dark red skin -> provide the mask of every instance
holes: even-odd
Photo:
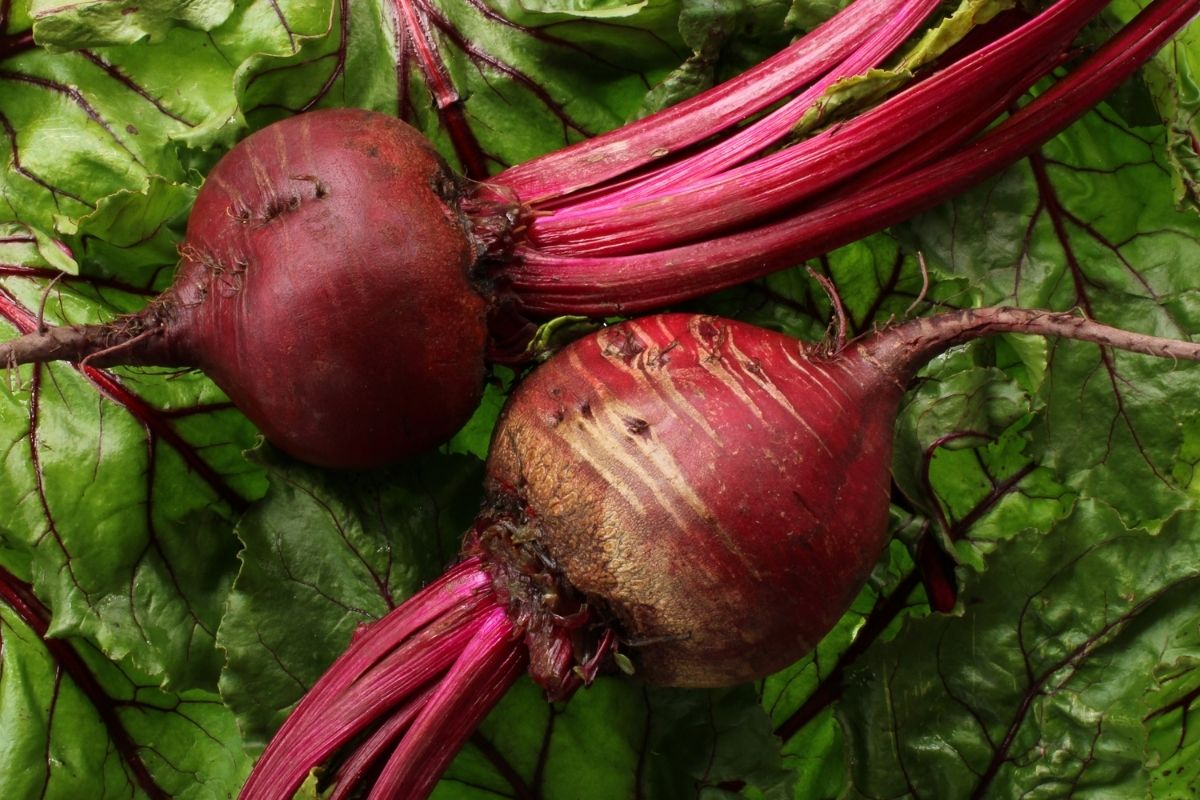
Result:
[[[887,541],[893,429],[907,370],[878,368],[866,349],[853,347],[830,359],[789,337],[733,321],[701,316],[663,315],[623,324],[575,342],[533,373],[515,392],[495,433],[488,468],[489,490],[498,503],[525,503],[530,530],[570,583],[611,619],[643,679],[673,686],[720,686],[758,678],[787,666],[812,648],[843,614],[867,578]]]
[[[162,301],[172,361],[202,368],[273,443],[304,461],[332,467],[370,467],[432,447],[452,435],[478,404],[483,387],[488,303],[468,278],[477,253],[457,206],[459,186],[438,156],[414,129],[387,115],[352,108],[302,114],[271,125],[240,142],[210,173],[191,213],[178,278]]]

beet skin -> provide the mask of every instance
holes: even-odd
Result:
[[[526,526],[573,587],[610,615],[643,679],[673,686],[719,686],[757,678],[782,668],[810,650],[844,613],[878,558],[887,536],[892,429],[904,385],[850,351],[835,359],[823,359],[792,338],[742,323],[709,317],[662,315],[624,324],[576,342],[533,373],[517,388],[497,429],[487,469],[492,496],[517,495],[527,514]]]
[[[212,170],[190,216],[180,273],[164,301],[175,313],[168,330],[177,361],[202,368],[261,429],[267,438],[300,459],[328,466],[366,466],[394,460],[397,453],[423,450],[450,436],[478,403],[483,385],[487,302],[473,289],[467,274],[476,256],[456,207],[458,186],[437,155],[414,130],[380,114],[350,109],[288,118],[247,138]]]

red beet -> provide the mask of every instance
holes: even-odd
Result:
[[[460,186],[431,147],[411,128],[362,110],[339,110],[287,119],[249,137],[211,173],[190,217],[181,270],[171,302],[175,316],[167,330],[181,361],[205,370],[265,433],[300,458],[332,466],[350,466],[389,460],[394,452],[414,452],[433,446],[458,427],[477,405],[483,387],[487,303],[474,287],[469,272],[477,256],[458,205]]]
[[[646,680],[674,686],[717,686],[749,680],[780,669],[811,648],[838,619],[876,560],[887,530],[892,430],[906,375],[881,373],[858,347],[835,360],[808,359],[796,340],[746,325],[702,317],[658,316],[607,330],[550,361],[520,386],[497,429],[487,469],[492,504],[531,509],[525,522],[573,587],[586,596],[602,598],[605,610],[628,638],[650,642],[630,650]],[[860,424],[846,424],[851,411]],[[772,609],[747,616],[746,609]]]
[[[477,405],[483,387],[487,301],[475,288],[470,271],[478,255],[459,204],[460,184],[424,139],[410,127],[379,113],[343,108],[288,118],[246,138],[212,169],[191,213],[178,274],[171,288],[141,314],[108,326],[57,329],[8,343],[16,361],[24,361],[21,348],[51,348],[55,358],[86,359],[94,365],[129,364],[198,367],[205,371],[270,439],[303,460],[334,467],[376,464],[433,446],[453,432]]]
[[[936,0],[859,0],[809,36],[725,86],[621,130],[513,168],[468,192],[413,129],[386,115],[360,111],[320,111],[281,121],[245,139],[217,165],[196,200],[175,285],[144,312],[109,325],[53,329],[0,345],[0,364],[83,358],[94,364],[155,364],[203,368],[274,443],[299,458],[326,466],[371,467],[427,448],[447,438],[468,419],[480,396],[487,355],[518,359],[528,341],[529,315],[621,314],[683,300],[794,264],[925,209],[1001,169],[1059,131],[1118,84],[1200,8],[1200,0],[1159,0],[1071,75],[974,142],[967,142],[1032,83],[1060,62],[1079,28],[1105,5],[1107,0],[1060,0],[1034,19],[955,61],[853,120],[798,143],[777,147],[830,84],[884,61],[937,5]],[[893,132],[919,124],[926,135],[914,142]],[[793,98],[748,125],[739,124],[792,94]],[[698,152],[676,155],[707,139]]]
[[[460,744],[525,665],[551,698],[562,699],[620,657],[644,681],[675,686],[723,686],[762,677],[802,657],[835,624],[860,590],[886,543],[893,427],[905,386],[918,367],[954,343],[1005,331],[1064,336],[1176,359],[1200,360],[1200,345],[1129,334],[1072,315],[1002,308],[961,311],[890,327],[833,353],[745,324],[704,316],[666,315],[623,324],[583,338],[537,369],[512,396],[494,434],[487,470],[487,504],[467,538],[462,564],[360,635],[300,704],[263,755],[243,792],[245,798],[289,797],[310,770],[351,740],[357,749],[334,776],[336,798],[349,794],[363,775],[379,772],[371,797],[424,798]]]

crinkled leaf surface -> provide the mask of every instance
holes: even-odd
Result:
[[[1172,203],[1161,129],[1128,129],[1112,111],[1101,110],[997,181],[923,218],[913,226],[923,246],[943,255],[955,273],[972,277],[985,303],[1012,303],[1035,307],[1080,308],[1084,313],[1120,326],[1173,337],[1185,336],[1197,328],[1198,298],[1193,267],[1198,230],[1193,215],[1177,212]],[[1179,482],[1172,475],[1187,426],[1195,419],[1195,408],[1185,401],[1197,376],[1187,369],[1171,370],[1147,360],[1076,345],[1055,345],[1048,352],[1049,375],[1044,379],[1045,423],[1032,436],[1044,465],[1054,468],[1075,487],[1104,498],[1136,520],[1167,516],[1182,500]],[[987,236],[977,236],[979,219],[987,220]]]
[[[1181,598],[1191,616],[1182,616],[1180,626],[1165,640],[1160,663],[1154,670],[1154,683],[1143,698],[1148,710],[1143,717],[1148,729],[1147,762],[1151,769],[1150,796],[1156,798],[1193,795],[1200,791],[1200,739],[1197,735],[1195,715],[1200,694],[1200,670],[1197,662],[1196,639],[1200,634],[1200,622],[1195,605],[1186,598]]]
[[[244,544],[241,571],[220,631],[220,642],[229,660],[221,681],[221,692],[236,714],[249,744],[260,748],[306,689],[345,646],[356,627],[386,614],[454,559],[459,540],[479,505],[480,461],[468,455],[423,458],[395,468],[364,473],[333,473],[295,463],[265,447],[253,459],[266,468],[271,490],[239,521],[238,535]]]
[[[1200,125],[1196,117],[1200,107],[1200,31],[1194,25],[1183,32],[1157,54],[1144,71],[1147,86],[1165,127],[1167,157],[1174,171],[1173,177],[1177,202],[1196,208],[1200,198]],[[1131,18],[1138,8],[1137,3],[1115,2],[1109,11],[1123,22]]]
[[[89,647],[44,637],[46,619],[35,601],[0,604],[0,730],[4,731],[0,772],[0,791],[6,798],[76,798],[87,797],[138,798],[221,798],[246,774],[251,763],[240,748],[233,716],[215,693],[197,690],[166,692],[156,687],[157,681],[126,666],[120,668]],[[12,574],[0,569],[0,593],[7,601],[27,587]]]
[[[597,3],[436,2],[432,0],[340,0],[334,4],[330,34],[315,39],[299,40],[296,54],[279,62],[249,64],[241,77],[243,107],[257,125],[285,114],[320,106],[360,106],[393,113],[419,127],[461,172],[477,180],[506,166],[618,125],[632,115],[645,93],[664,70],[677,65],[686,48],[679,42],[675,21],[678,5],[670,0],[607,0]]]
[[[4,545],[25,551],[38,595],[55,610],[53,634],[89,636],[114,658],[128,659],[138,670],[176,687],[213,686],[221,662],[214,639],[232,574],[237,543],[229,533],[232,517],[262,490],[262,480],[239,453],[253,442],[256,434],[213,386],[199,375],[56,365],[10,369],[0,390],[0,428],[3,444],[0,507],[5,508]],[[35,240],[13,227],[0,250],[0,327],[8,334],[32,331],[40,318],[52,324],[109,318],[144,302],[145,290],[134,285],[63,278],[47,293],[49,268],[39,261]]]
[[[1144,764],[1147,741],[1145,696],[1157,689],[1156,673],[1176,666],[1173,643],[1196,622],[1195,591],[1200,575],[1200,528],[1193,513],[1175,515],[1156,535],[1126,530],[1114,510],[1098,501],[1087,501],[1048,536],[1024,535],[993,555],[983,576],[967,584],[962,618],[938,617],[909,622],[892,642],[876,648],[858,665],[842,700],[841,713],[849,743],[853,797],[879,797],[1146,796],[1151,777]]]
[[[602,800],[615,797],[676,798],[737,796],[733,789],[750,775],[780,786],[788,776],[778,762],[778,743],[771,734],[770,722],[756,703],[750,687],[724,692],[643,689],[625,680],[606,677],[564,705],[548,706],[537,687],[526,680],[509,693],[463,750],[432,797],[436,798],[539,797],[566,800]]]
[[[1197,369],[1082,347],[1006,338],[954,350],[928,367],[910,394],[897,431],[894,540],[851,612],[808,658],[756,686],[721,692],[657,692],[611,677],[562,706],[547,706],[531,683],[518,684],[468,746],[437,790],[438,798],[751,798],[1064,796],[1181,798],[1199,792],[1195,502],[1200,458]],[[202,3],[80,4],[0,5],[0,149],[9,167],[0,176],[0,330],[7,336],[46,322],[100,320],[139,307],[168,280],[185,214],[204,172],[237,137],[276,118],[315,106],[359,105],[398,114],[418,125],[457,168],[476,178],[685,96],[780,44],[779,17],[812,25],[839,4],[644,0],[414,0],[212,3]],[[0,563],[27,579],[54,612],[51,630],[79,651],[112,698],[140,701],[117,709],[164,791],[185,796],[232,796],[240,781],[242,736],[254,753],[306,685],[337,655],[357,623],[383,613],[443,566],[478,502],[477,464],[466,456],[433,455],[410,468],[366,476],[324,475],[269,454],[243,459],[254,432],[199,375],[47,367],[11,372],[0,393]],[[812,262],[837,285],[851,334],[934,308],[1001,302],[1079,309],[1108,323],[1178,337],[1200,332],[1198,223],[1175,203],[1195,193],[1196,32],[1165,49],[1146,78],[1006,174],[907,225]],[[4,776],[19,797],[65,753],[79,771],[58,770],[47,796],[138,795],[110,735],[29,626],[3,606]],[[803,270],[792,270],[695,305],[817,340],[827,332],[832,305]],[[449,449],[481,455],[508,379]],[[224,659],[220,688],[239,730],[208,694]],[[931,597],[949,598],[951,614],[930,613]],[[1110,17],[1128,19],[1133,4],[1117,3]]]
[[[215,28],[227,19],[235,6],[232,0],[153,0],[135,4],[105,2],[101,0],[86,0],[66,4],[52,0],[30,0],[30,12],[33,18],[33,33],[38,42],[57,50],[94,46],[135,43],[142,40],[160,40],[177,24],[207,31]]]

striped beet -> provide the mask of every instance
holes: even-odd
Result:
[[[604,668],[625,667],[647,682],[676,686],[723,686],[762,677],[802,657],[835,624],[858,593],[886,543],[893,427],[905,387],[919,367],[951,345],[1002,331],[1061,336],[1173,359],[1200,360],[1200,345],[1123,332],[1070,314],[993,307],[962,311],[896,325],[844,346],[811,346],[749,325],[707,316],[663,315],[608,328],[574,343],[529,376],[513,394],[494,433],[486,478],[487,503],[466,538],[463,561],[438,581],[361,634],[301,702],[265,752],[243,791],[243,798],[289,798],[309,772],[351,741],[356,750],[332,775],[335,799],[358,792],[364,775],[376,775],[370,797],[424,798],[467,735],[526,667],[551,699],[564,699]]]
[[[531,524],[549,556],[584,596],[601,598],[620,629],[650,643],[632,649],[640,673],[652,682],[680,686],[717,686],[753,679],[785,666],[814,645],[839,617],[875,561],[887,529],[891,430],[905,378],[881,375],[856,349],[832,360],[807,357],[795,340],[750,326],[711,318],[659,315],[603,331],[582,346],[569,348],[523,383],[498,427],[488,464],[488,489],[494,504],[535,509]],[[778,613],[746,616],[745,609],[774,608]],[[828,528],[843,532],[837,541],[823,535]],[[852,411],[864,424],[844,425]]]

